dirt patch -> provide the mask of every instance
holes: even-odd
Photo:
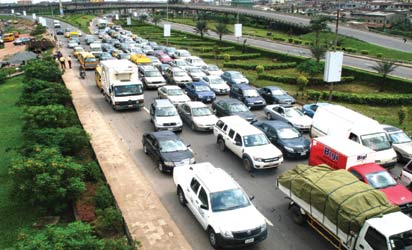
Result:
[[[0,49],[0,61],[2,61],[6,60],[12,56],[13,54],[27,50],[26,49],[26,45],[14,45],[13,42],[6,42],[4,45],[6,46],[2,49]],[[30,37],[29,34],[21,34],[20,37]]]

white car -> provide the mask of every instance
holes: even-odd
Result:
[[[192,101],[194,102],[189,102],[182,104],[177,107],[178,112],[183,121],[187,123],[193,130],[202,131],[212,131],[214,126],[218,119],[207,106],[203,102],[197,101]]]
[[[200,67],[198,68],[205,66],[207,66],[207,64],[200,58],[196,56],[192,56],[185,58],[186,62],[191,66],[196,67]]]
[[[200,79],[200,82],[207,84],[215,93],[216,94],[225,95],[223,94],[228,94],[230,90],[230,88],[226,83],[220,76],[216,75],[208,75],[210,76],[205,76]]]
[[[214,75],[219,76],[223,74],[223,71],[219,69],[220,68],[215,65],[210,64],[206,65],[201,67],[201,68],[203,72],[205,72],[206,75]]]
[[[165,86],[158,88],[158,94],[159,98],[168,99],[172,104],[177,105],[185,103],[191,101],[190,99],[180,87],[176,86]]]
[[[68,48],[72,48],[72,49],[78,46],[79,46],[78,42],[74,40],[70,40],[68,43]]]
[[[280,105],[277,104],[273,105],[268,105],[264,108],[264,112],[268,120],[280,120],[290,124],[299,130],[308,132],[311,128],[312,124],[312,118],[306,115],[298,108],[291,105]]]
[[[388,135],[394,149],[397,154],[398,159],[399,160],[397,161],[404,162],[408,161],[412,159],[412,141],[404,131],[398,128],[388,125],[382,125],[383,129],[385,130]]]
[[[255,207],[244,191],[234,179],[222,169],[216,168],[209,162],[182,166],[173,169],[173,177],[177,190],[178,200],[182,206],[187,206],[202,227],[208,234],[209,241],[212,247],[216,248],[225,247],[231,247],[236,248],[259,243],[267,238],[267,227],[265,218]]]
[[[175,107],[169,100],[165,99],[155,99],[150,107],[150,112],[151,122],[153,123],[155,131],[163,130],[176,131],[182,131],[183,123]]]
[[[185,50],[176,50],[173,55],[174,58],[177,59],[184,59],[190,57],[191,57],[191,55],[189,51]]]
[[[172,60],[169,64],[174,67],[178,67],[184,70],[186,70],[186,68],[190,67],[184,59],[176,59]]]
[[[201,70],[199,67],[188,67],[187,66],[186,71],[193,80],[194,81],[198,81],[203,77],[207,75],[202,71]]]
[[[138,67],[140,76],[142,81],[146,88],[157,88],[166,85],[166,81],[162,75],[157,68],[151,65],[143,65]]]

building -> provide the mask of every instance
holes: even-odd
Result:
[[[406,20],[406,15],[402,13],[385,12],[377,11],[375,12],[366,12],[352,13],[352,15],[351,16],[359,20],[364,22],[367,26],[372,28],[373,27],[377,28],[378,27],[383,27],[390,28],[394,23],[403,22]]]
[[[17,0],[17,4],[32,4],[32,0]]]

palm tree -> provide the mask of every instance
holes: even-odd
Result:
[[[215,26],[216,32],[219,36],[219,40],[221,41],[222,40],[222,36],[229,33],[229,31],[226,24],[221,22],[220,22]]]
[[[316,16],[310,20],[310,27],[313,33],[314,31],[315,33],[315,45],[319,45],[319,40],[320,32],[321,32],[328,29],[327,22],[327,18],[322,16]]]
[[[157,25],[161,20],[161,16],[159,15],[153,15],[152,18],[152,22],[153,22],[156,27]]]
[[[312,46],[311,45],[310,50],[313,56],[319,64],[320,61],[324,56],[326,52],[327,48],[327,47],[323,45],[318,45],[316,44]]]
[[[143,14],[144,15],[140,15],[139,18],[140,22],[145,23],[147,21],[148,17],[147,15]]]
[[[380,61],[376,63],[376,65],[369,67],[372,69],[376,71],[380,74],[382,75],[382,81],[380,89],[380,91],[382,91],[385,83],[385,81],[388,75],[394,71],[397,67],[393,61]]]
[[[206,21],[202,20],[198,20],[194,29],[195,33],[199,33],[202,39],[204,35],[204,34],[208,32],[208,29]]]

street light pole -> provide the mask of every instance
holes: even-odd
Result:
[[[338,38],[339,21],[340,15],[340,0],[337,0],[337,11],[336,22],[335,33],[334,50],[336,51],[337,48]]]

